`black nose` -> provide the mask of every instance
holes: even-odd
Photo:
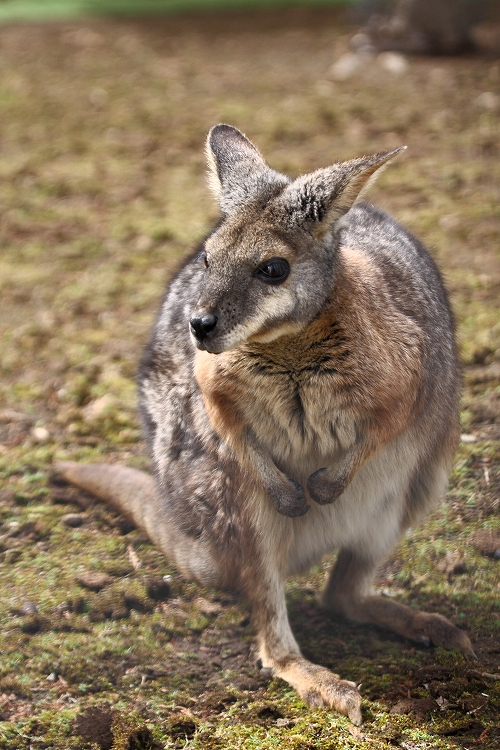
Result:
[[[191,317],[190,322],[190,327],[191,331],[196,338],[201,341],[210,333],[215,329],[218,321],[218,316],[211,313],[203,313],[200,315]]]

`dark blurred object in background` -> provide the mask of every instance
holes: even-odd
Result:
[[[500,55],[500,4],[495,0],[394,0],[388,3],[381,0],[360,0],[351,13],[351,19],[366,24],[351,41],[356,53],[369,55],[384,50],[389,50],[413,54],[444,55],[454,55],[477,51],[493,55]]]

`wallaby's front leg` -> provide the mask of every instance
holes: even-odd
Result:
[[[257,479],[274,504],[279,513],[291,517],[301,516],[306,513],[309,507],[302,487],[279,470],[270,457],[263,451],[250,427],[245,422],[238,408],[238,402],[241,397],[235,378],[224,379],[222,355],[218,358],[206,352],[197,351],[195,357],[195,374],[201,390],[205,406],[212,426],[217,432],[233,449],[241,465],[253,476]]]
[[[310,475],[307,481],[307,487],[312,499],[321,505],[331,503],[337,499],[344,491],[353,478],[356,472],[372,452],[367,442],[363,440],[353,446],[346,451],[338,463],[333,466],[322,468]]]
[[[251,431],[247,429],[244,434],[244,438],[238,452],[241,456],[241,460],[260,481],[263,488],[272,500],[279,513],[291,517],[304,515],[309,509],[303,488],[296,482],[281,472],[267,455],[257,446],[256,441]]]
[[[295,688],[305,702],[313,706],[324,706],[332,708],[344,715],[348,716],[353,723],[359,726],[362,722],[361,709],[361,697],[355,683],[344,680],[324,667],[312,663],[303,657],[291,631],[287,614],[283,581],[274,575],[259,585],[254,586],[251,598],[253,619],[258,630],[259,652],[263,666],[272,669],[274,675],[283,679]]]

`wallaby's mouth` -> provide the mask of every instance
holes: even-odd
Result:
[[[219,354],[226,350],[227,347],[221,346],[219,342],[212,340],[207,336],[200,339],[194,333],[190,326],[190,336],[195,348],[201,351],[205,351],[212,354]]]
[[[208,345],[204,343],[200,342],[194,341],[195,346],[198,350],[205,351],[212,354],[216,355],[221,353],[226,350],[223,348],[219,348],[213,345]]]

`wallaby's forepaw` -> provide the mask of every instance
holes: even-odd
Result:
[[[331,503],[339,497],[345,489],[348,483],[348,478],[343,475],[337,477],[331,476],[326,468],[322,468],[310,475],[307,481],[307,487],[313,500],[322,505]]]
[[[354,724],[359,726],[362,722],[361,705],[361,696],[355,683],[343,680],[329,670],[301,658],[289,663],[284,670],[276,669],[276,674],[284,679],[294,686],[304,701],[311,706],[331,708],[348,717]]]
[[[310,507],[307,503],[307,499],[303,489],[298,483],[293,480],[287,478],[285,483],[276,488],[272,488],[268,489],[268,493],[273,501],[278,512],[289,517],[296,517],[304,515],[308,511]]]

